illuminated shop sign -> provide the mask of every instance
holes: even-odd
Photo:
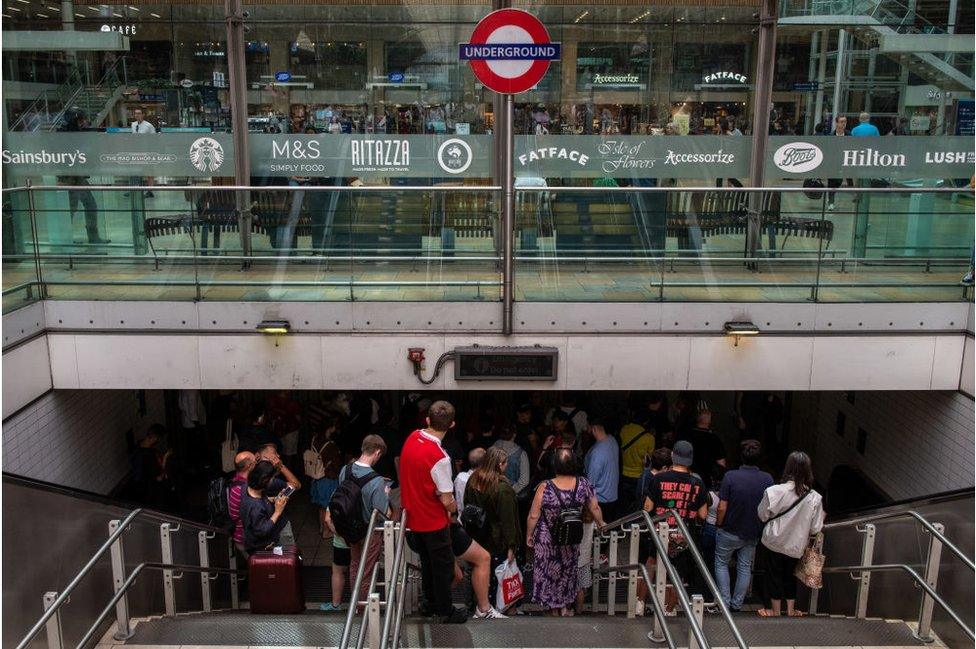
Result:
[[[103,24],[100,28],[100,32],[117,32],[125,35],[129,35],[133,36],[136,35],[136,24]]]
[[[621,74],[606,74],[596,73],[593,78],[592,84],[597,85],[634,85],[639,83],[639,79],[638,75],[629,73]]]
[[[747,77],[743,74],[725,71],[720,71],[704,75],[703,80],[703,84],[723,85],[727,85],[731,83],[738,84],[745,84],[747,81]]]

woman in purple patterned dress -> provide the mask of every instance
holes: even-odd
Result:
[[[527,523],[527,545],[534,550],[533,571],[533,601],[549,609],[552,616],[571,616],[578,591],[578,571],[579,545],[561,546],[554,543],[552,530],[560,510],[566,505],[589,509],[598,529],[605,524],[592,486],[586,479],[578,476],[575,457],[571,449],[559,448],[553,458],[553,466],[556,477],[540,484],[535,493]]]

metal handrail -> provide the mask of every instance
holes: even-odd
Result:
[[[169,517],[154,511],[138,508],[128,514],[122,521],[117,528],[61,592],[20,642],[16,645],[15,649],[24,649],[44,627],[47,622],[55,615],[63,604],[67,602],[71,594],[89,572],[93,569],[95,565],[111,548],[137,517],[142,516],[164,521],[176,520],[179,524],[203,531],[214,532],[225,534],[222,530],[183,519],[175,516]]]
[[[363,612],[363,620],[359,628],[356,649],[364,649],[365,641],[365,635],[367,630],[369,597],[369,594],[366,600],[359,602],[364,607]],[[377,584],[380,565],[378,561],[373,565],[370,582],[367,593],[373,593]]]
[[[143,562],[137,566],[119,588],[77,645],[75,649],[84,649],[101,624],[112,611],[115,606],[133,584],[138,576],[144,569],[163,570],[172,570],[178,572],[185,572],[229,574],[236,575],[247,574],[247,569],[236,569],[212,567],[205,567],[181,564],[170,564],[154,562]]]
[[[359,564],[350,601],[349,608],[347,612],[346,619],[338,649],[347,649],[350,635],[352,622],[359,600],[358,598],[365,570],[366,561],[362,560]],[[367,527],[368,532],[366,536],[361,554],[363,558],[367,557],[377,520],[377,518],[380,514],[379,510],[374,509],[371,514]]]
[[[728,625],[740,649],[747,649],[747,645],[732,618],[729,610],[715,582],[710,569],[706,565],[702,556],[685,523],[676,509],[670,507],[669,511],[674,518],[678,528],[688,541],[687,549],[691,554],[709,589],[715,598],[715,602]]]
[[[384,580],[386,584],[386,591],[387,603],[380,640],[379,649],[386,649],[392,623],[397,611],[405,597],[403,591],[397,596],[398,576],[401,569],[406,572],[407,568],[403,565],[405,556],[404,549],[406,538],[406,510],[402,509],[399,523],[400,527],[395,544],[394,560],[391,575],[384,575]],[[397,649],[396,644],[392,644],[392,649]],[[395,635],[399,636],[398,630]]]
[[[836,529],[884,520],[908,517],[914,518],[918,522],[931,534],[936,538],[969,568],[976,571],[976,563],[968,557],[942,533],[935,528],[925,517],[913,510],[894,512],[859,517],[848,520],[825,524],[823,530]]]
[[[902,570],[908,573],[915,582],[934,600],[971,639],[976,640],[976,633],[972,628],[968,627],[955,611],[945,602],[917,571],[907,564],[878,564],[871,565],[826,567],[822,569],[822,573],[844,573],[886,571]]]
[[[647,587],[655,615],[661,626],[661,630],[669,649],[676,649],[676,644],[667,623],[665,613],[663,607],[658,598],[650,578],[645,564],[627,564],[623,565],[599,567],[593,571],[599,574],[607,574],[613,572],[628,572],[632,570],[638,570]],[[694,616],[689,614],[689,619],[693,619],[697,624],[697,621]]]

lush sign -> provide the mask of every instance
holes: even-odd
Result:
[[[896,180],[901,179],[918,179],[967,178],[972,175],[976,161],[976,153],[972,137],[883,136],[877,137],[855,137],[815,136],[810,137],[772,136],[768,148],[772,153],[766,162],[766,175],[769,180],[785,178],[836,178]]]

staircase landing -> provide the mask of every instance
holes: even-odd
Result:
[[[508,620],[496,621],[469,620],[465,625],[432,624],[422,619],[405,619],[401,645],[408,648],[504,647],[508,649],[585,647],[590,648],[617,648],[666,647],[649,641],[646,636],[652,625],[652,618],[631,619],[600,616],[565,618],[519,616]],[[133,638],[117,649],[132,649],[134,645],[174,646],[275,647],[334,647],[338,645],[345,616],[308,611],[305,615],[272,616],[233,612],[151,619],[137,624]],[[911,647],[924,645],[912,636],[911,630],[904,622],[823,617],[763,619],[753,614],[740,614],[734,618],[750,647],[858,647]],[[713,647],[729,647],[735,644],[728,628],[719,616],[711,615],[704,620],[706,633]],[[681,617],[668,619],[678,646],[687,646],[687,626]]]

